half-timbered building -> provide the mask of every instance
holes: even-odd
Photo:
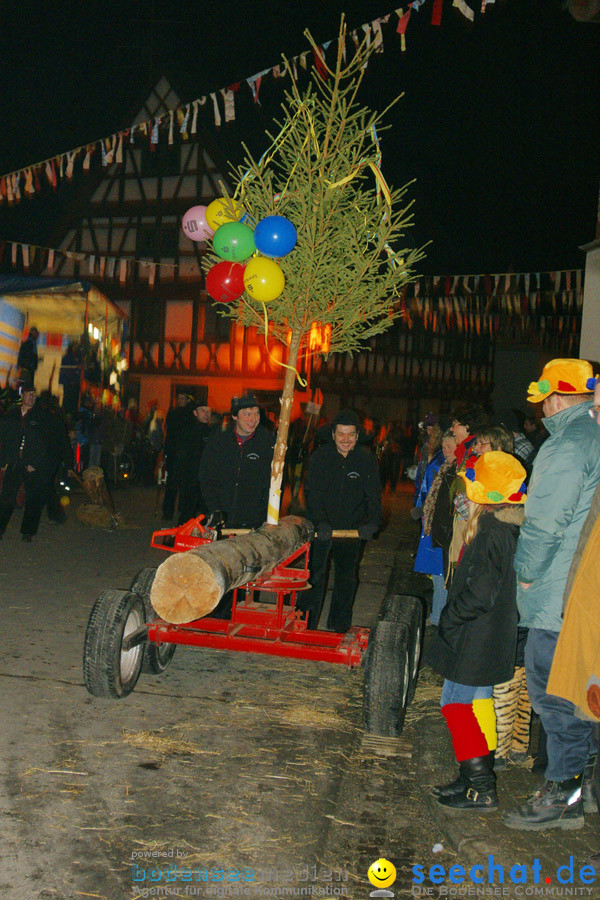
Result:
[[[213,136],[200,128],[185,140],[152,142],[151,130],[142,124],[174,111],[181,101],[165,77],[159,80],[132,122],[134,140],[105,148],[108,155],[98,180],[73,205],[59,238],[61,250],[69,254],[57,256],[52,273],[61,276],[84,276],[96,283],[127,313],[129,321],[125,337],[129,366],[127,388],[130,395],[137,396],[142,410],[152,401],[167,409],[176,391],[185,388],[217,409],[228,409],[230,397],[252,388],[262,400],[274,402],[282,390],[284,368],[276,365],[255,328],[243,328],[219,315],[204,289],[201,260],[206,244],[192,242],[181,230],[182,215],[193,205],[210,203],[227,186],[227,163]],[[275,359],[282,359],[285,349],[278,344],[269,348]],[[175,117],[171,127],[180,128]]]

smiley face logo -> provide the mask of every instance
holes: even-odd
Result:
[[[367,872],[368,878],[371,884],[377,888],[385,888],[391,886],[396,879],[397,874],[394,865],[384,858],[381,858],[372,863]]]

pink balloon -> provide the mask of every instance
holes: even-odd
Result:
[[[196,242],[210,240],[213,236],[214,232],[209,226],[206,221],[205,215],[207,207],[204,205],[197,205],[187,210],[182,219],[182,229],[188,238]]]

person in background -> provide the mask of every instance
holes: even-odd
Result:
[[[548,433],[536,415],[534,413],[525,415],[523,423],[523,432],[527,438],[534,447],[537,452],[543,443],[548,437]]]
[[[533,444],[525,435],[522,431],[517,413],[513,409],[501,411],[496,418],[504,426],[512,433],[514,444],[513,455],[521,461],[530,477],[537,450]]]
[[[420,440],[413,498],[413,505],[415,508],[419,506],[418,499],[421,493],[421,487],[426,468],[433,459],[439,452],[441,448],[442,433],[438,423],[438,417],[430,411],[419,425],[420,436]]]
[[[358,582],[357,569],[363,542],[372,539],[380,527],[382,519],[381,487],[377,462],[373,454],[358,445],[360,428],[357,414],[351,410],[342,410],[334,417],[329,441],[313,453],[309,462],[305,488],[307,516],[315,525],[316,534],[311,547],[310,566],[311,588],[300,596],[298,609],[309,612],[308,627],[317,629],[326,588],[328,560],[331,553],[334,567],[334,584],[327,627],[339,633],[347,632],[351,625],[353,606]],[[358,538],[332,539],[333,530],[357,530]]]
[[[183,421],[183,411],[187,405],[194,401],[183,391],[177,392],[176,405],[167,414],[165,425],[164,458],[167,475],[162,511],[163,521],[170,522],[174,517],[178,488],[177,482],[175,477],[176,451],[179,430]]]
[[[440,482],[443,475],[454,463],[455,458],[456,440],[452,431],[448,430],[443,434],[441,449],[431,461],[427,467],[423,478],[418,510],[422,520],[422,531],[414,566],[414,571],[431,575],[433,583],[433,595],[430,622],[437,627],[439,623],[439,618],[447,598],[447,591],[445,585],[445,577],[444,558],[442,548],[433,545],[430,530],[425,531],[424,508],[427,497],[435,484],[436,496],[439,489],[438,475],[441,471]]]
[[[545,366],[539,380],[529,384],[529,402],[542,403],[548,437],[538,452],[530,481],[525,520],[520,533],[514,563],[519,584],[517,600],[522,626],[529,628],[525,653],[527,684],[531,701],[546,732],[548,762],[545,785],[523,804],[503,817],[505,826],[518,830],[575,829],[584,825],[582,794],[583,773],[595,748],[591,724],[575,717],[573,703],[548,693],[547,684],[562,623],[563,596],[571,563],[600,478],[600,431],[589,415],[595,382],[591,363],[578,359],[555,359]]]
[[[17,361],[17,368],[19,372],[19,377],[29,385],[33,385],[38,365],[37,341],[39,337],[39,333],[37,328],[34,326],[30,328],[27,339],[22,342],[20,346]]]
[[[494,752],[496,748],[496,727],[493,699],[493,686],[512,677],[516,650],[518,614],[516,604],[516,583],[513,560],[523,514],[525,469],[514,457],[501,451],[489,451],[476,460],[474,466],[461,474],[470,508],[465,535],[465,549],[458,563],[446,605],[441,613],[438,630],[426,653],[426,661],[445,678],[441,700],[441,710],[450,733],[460,774],[452,783],[433,789],[439,804],[450,808],[479,812],[497,808],[498,802],[494,769]]]
[[[487,416],[478,404],[460,406],[453,412],[451,429],[456,441],[454,478],[451,482],[447,477],[444,487],[444,491],[440,490],[433,514],[431,529],[434,545],[442,547],[447,561],[446,574],[446,586],[450,584],[463,544],[464,534],[469,513],[469,506],[462,482],[458,476],[468,468],[471,468],[478,457],[474,450],[476,429],[484,427],[487,423]]]
[[[35,388],[30,384],[22,387],[22,404],[12,408],[0,422],[0,467],[5,469],[0,498],[0,539],[4,533],[17,503],[17,497],[22,483],[25,490],[25,506],[21,526],[21,539],[29,543],[37,532],[41,515],[48,493],[51,476],[51,461],[49,453],[52,423],[49,412],[36,401]]]
[[[75,420],[78,410],[81,374],[81,359],[76,345],[72,342],[68,344],[67,349],[61,360],[61,364],[59,372],[59,383],[63,388],[63,394],[62,407],[66,415],[69,416],[71,421]]]
[[[57,524],[63,524],[67,519],[58,494],[57,483],[62,476],[73,475],[74,462],[73,451],[69,434],[65,413],[59,406],[58,398],[52,395],[50,390],[41,392],[38,402],[41,408],[47,412],[50,418],[48,452],[49,470],[50,474],[46,504],[47,515],[50,522]]]

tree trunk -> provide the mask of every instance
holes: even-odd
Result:
[[[273,525],[278,524],[281,499],[281,487],[283,476],[287,446],[289,427],[293,402],[296,373],[296,367],[302,334],[302,330],[298,329],[292,333],[288,362],[285,379],[281,403],[281,409],[271,470],[271,478],[269,492],[267,523]]]
[[[208,544],[187,552],[174,554],[158,567],[151,591],[151,603],[158,615],[168,623],[179,624],[193,621],[211,612],[224,594],[270,571],[306,542],[311,540],[314,530],[312,523],[302,518],[290,516],[282,519],[277,526],[264,525],[248,534]]]

